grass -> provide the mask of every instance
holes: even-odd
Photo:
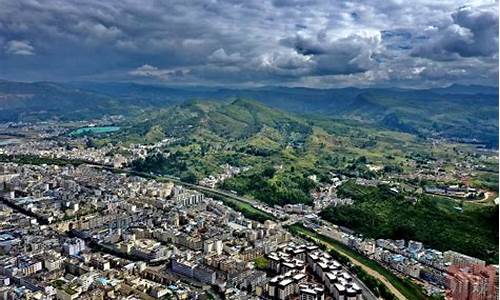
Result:
[[[263,256],[259,256],[261,257],[257,257],[254,261],[256,268],[262,270],[266,270],[268,267],[269,262],[268,259]]]
[[[421,288],[415,284],[407,280],[402,279],[391,272],[375,261],[371,260],[337,241],[333,239],[310,230],[298,224],[292,224],[289,228],[292,233],[301,233],[321,241],[336,250],[354,259],[375,271],[385,278],[402,294],[410,300],[428,299],[428,297],[422,293]]]
[[[104,126],[100,127],[87,127],[79,128],[74,130],[69,133],[70,136],[80,136],[105,133],[108,133],[120,130],[120,127],[114,126]]]

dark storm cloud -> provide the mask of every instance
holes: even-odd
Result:
[[[322,32],[316,36],[308,38],[299,35],[293,38],[283,40],[281,44],[291,47],[299,54],[308,57],[311,64],[311,75],[324,75],[353,74],[367,71],[373,62],[372,54],[378,51],[378,47],[380,44],[380,37],[376,35],[365,37],[354,34],[343,38],[336,39],[327,35],[326,33]]]
[[[414,55],[441,60],[459,59],[459,57],[488,57],[497,55],[498,51],[498,11],[495,9],[489,9],[469,7],[462,7],[451,14],[451,22],[443,27],[433,27],[428,29],[424,35],[428,40],[415,50]]]
[[[368,1],[364,2],[305,0],[227,0],[160,1],[154,0],[137,1],[129,0],[111,1],[89,0],[85,1],[67,0],[0,0],[0,78],[23,80],[149,80],[171,84],[300,85],[325,87],[343,85],[373,85],[391,83],[411,86],[453,83],[494,83],[498,76],[498,11],[496,2],[480,1],[458,3],[454,1]]]

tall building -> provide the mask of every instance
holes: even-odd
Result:
[[[456,300],[494,300],[498,298],[496,283],[498,276],[497,270],[491,266],[476,265],[472,266],[464,267],[453,266],[448,269],[449,274],[446,281],[446,285],[447,289],[446,298]]]
[[[85,243],[82,239],[76,238],[75,238],[67,241],[63,246],[64,252],[68,255],[77,255],[84,250],[85,250]]]

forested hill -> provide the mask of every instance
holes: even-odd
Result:
[[[131,122],[131,126],[120,133],[128,139],[137,139],[144,138],[146,142],[158,142],[167,135],[182,138],[202,138],[208,141],[221,142],[240,140],[242,145],[255,146],[262,150],[268,146],[269,149],[283,145],[301,142],[312,132],[312,128],[304,119],[283,111],[271,108],[253,100],[239,99],[228,103],[209,101],[191,101],[162,110],[141,115]]]

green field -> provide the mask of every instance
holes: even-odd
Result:
[[[116,126],[104,126],[100,127],[85,127],[79,128],[74,130],[69,133],[70,136],[80,136],[92,134],[98,134],[109,133],[117,131],[121,129],[120,127]]]

